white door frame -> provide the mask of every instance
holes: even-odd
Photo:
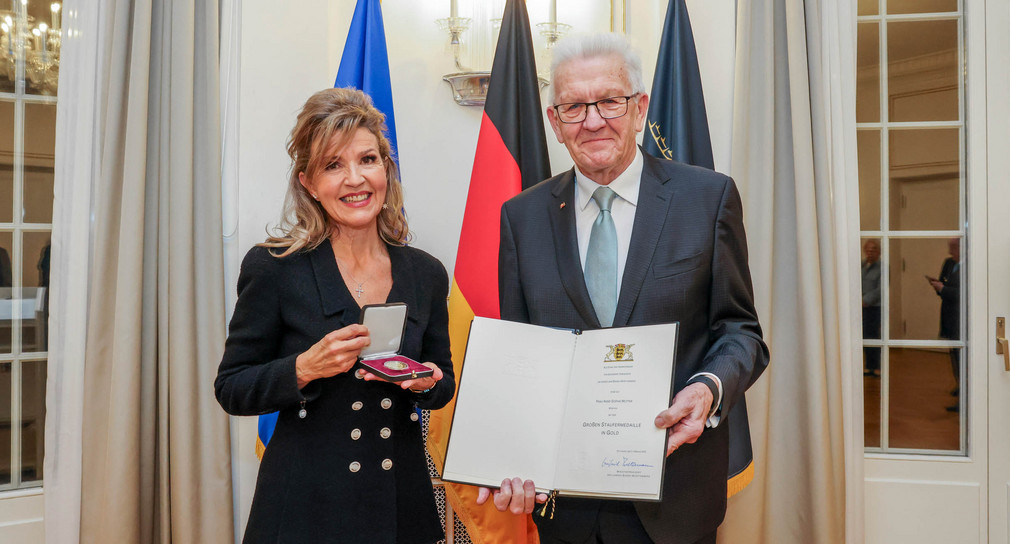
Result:
[[[865,534],[867,543],[913,542],[917,543],[990,542],[1007,544],[1007,540],[990,540],[988,398],[991,334],[987,291],[990,266],[989,260],[987,171],[991,171],[986,157],[993,154],[1010,155],[1010,148],[998,153],[987,153],[987,89],[1001,89],[986,84],[986,0],[962,0],[966,80],[964,109],[966,149],[964,162],[966,185],[966,241],[964,245],[967,351],[964,358],[967,371],[962,383],[966,391],[964,421],[967,426],[967,452],[966,456],[865,454]],[[990,7],[999,4],[1006,8],[1007,0],[989,0]],[[1010,92],[1010,82],[1002,86],[1002,92]],[[1003,28],[1003,35],[1010,33],[1010,28]],[[1003,418],[996,425],[1008,425]]]
[[[986,369],[988,377],[988,408],[992,423],[989,428],[988,534],[990,543],[1003,544],[1010,542],[1008,519],[1010,487],[1010,372],[1005,371],[1002,356],[995,354],[995,321],[998,316],[1010,318],[1010,3],[1006,0],[989,0],[986,7],[986,80],[988,107],[987,145],[989,182],[987,189],[989,212],[987,224],[989,264],[988,273],[988,305],[987,328],[989,332],[988,361]]]

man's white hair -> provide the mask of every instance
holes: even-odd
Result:
[[[614,33],[572,35],[558,42],[553,49],[551,68],[551,84],[549,88],[548,102],[554,105],[556,93],[555,84],[558,69],[567,62],[578,59],[589,59],[610,56],[619,56],[623,61],[624,69],[631,86],[631,93],[646,93],[642,72],[642,66],[640,58],[631,45],[622,35]]]

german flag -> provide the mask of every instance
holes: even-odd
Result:
[[[474,316],[499,318],[497,265],[498,261],[500,209],[504,202],[521,191],[549,177],[550,172],[537,76],[528,17],[524,0],[507,0],[492,68],[476,150],[449,300],[450,330],[453,363],[456,376],[460,376],[469,327]],[[489,500],[484,506],[476,506],[477,487],[446,483],[446,495],[454,510],[467,527],[472,541],[478,544],[539,542],[531,517],[498,512]],[[441,473],[454,406],[454,401],[445,408],[431,413],[427,441],[429,452]]]

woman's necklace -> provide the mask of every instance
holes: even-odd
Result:
[[[349,291],[354,293],[357,299],[361,299],[365,293],[364,285],[377,276],[381,283],[374,288],[381,290],[383,286],[384,254],[366,250],[357,252],[352,251],[347,259],[336,258],[338,269],[344,279]],[[365,278],[361,281],[352,273],[352,268]],[[342,252],[337,251],[336,244],[331,240],[335,254]],[[354,264],[358,264],[357,268],[353,268]]]
[[[370,280],[370,276],[365,279],[364,281],[359,281],[350,273],[349,269],[345,271],[352,281],[358,285],[354,290],[356,293],[359,300],[364,292],[363,284]]]

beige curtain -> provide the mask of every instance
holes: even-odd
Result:
[[[732,173],[742,187],[758,310],[771,352],[770,369],[748,394],[757,476],[749,487],[731,499],[727,519],[720,532],[720,542],[790,544],[862,542],[862,445],[859,277],[858,206],[855,142],[855,6],[853,0],[746,0],[738,3],[738,13]]]
[[[72,100],[94,100],[80,106],[93,114],[92,127],[80,128],[87,116],[59,115],[63,131],[90,135],[90,158],[75,166],[90,170],[57,180],[57,208],[71,208],[64,199],[86,191],[66,186],[71,182],[91,185],[89,253],[64,252],[77,262],[56,263],[53,269],[88,277],[85,323],[64,323],[64,327],[85,329],[83,354],[68,351],[54,366],[81,365],[80,370],[63,373],[68,377],[83,376],[83,396],[69,401],[79,403],[80,419],[63,417],[64,431],[47,434],[47,466],[66,466],[53,483],[75,497],[46,503],[46,533],[61,542],[114,543],[227,543],[233,541],[230,454],[228,420],[215,401],[212,384],[225,338],[221,221],[218,37],[218,3],[193,0],[67,0],[64,9],[70,14],[89,9],[95,24],[78,28],[86,35],[77,56],[86,60],[81,66],[63,66],[60,93]],[[76,406],[59,406],[61,399],[49,397],[61,416],[71,415]],[[56,227],[58,233],[87,226],[79,222]],[[61,460],[79,450],[81,463]],[[62,166],[65,173],[75,168],[67,155]],[[50,384],[49,392],[71,383]],[[79,513],[68,510],[79,503]]]

